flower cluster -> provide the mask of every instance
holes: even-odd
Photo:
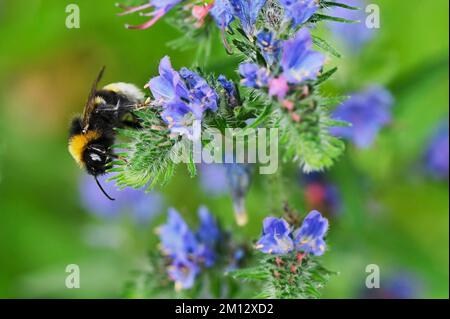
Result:
[[[178,212],[174,209],[169,210],[167,223],[159,227],[158,232],[161,242],[161,246],[163,253],[170,259],[170,265],[168,268],[168,274],[172,281],[174,281],[176,290],[187,289],[192,288],[198,275],[203,267],[210,268],[215,264],[217,256],[215,250],[217,244],[221,237],[221,233],[216,220],[214,218],[205,207],[201,207],[198,212],[200,221],[200,225],[197,232],[193,232],[186,223]]]
[[[262,9],[269,1],[265,0],[215,0],[214,4],[211,10],[211,14],[219,27],[223,29],[228,28],[235,19],[239,20],[243,30],[249,38],[255,34],[255,25]],[[284,18],[285,22],[292,22],[293,27],[297,27],[305,23],[316,13],[319,8],[319,0],[280,0],[279,3],[284,10]]]
[[[264,253],[273,254],[286,254],[294,250],[308,254],[310,253],[316,256],[320,256],[324,254],[326,247],[324,239],[328,229],[328,220],[321,215],[318,211],[313,211],[308,214],[300,228],[294,231],[287,221],[282,218],[278,219],[273,217],[266,218],[263,223],[263,234],[256,244],[256,248]]]
[[[393,97],[387,90],[381,87],[375,86],[369,88],[362,92],[354,94],[334,111],[333,117],[337,120],[348,122],[353,126],[345,127],[335,127],[331,129],[332,134],[350,140],[359,148],[367,148],[371,146],[375,140],[380,130],[391,122],[391,108],[393,104]]]
[[[278,71],[274,72],[266,68],[253,63],[242,63],[239,68],[240,75],[242,76],[242,85],[254,88],[263,88],[268,87],[269,95],[278,97],[279,100],[283,100],[288,93],[291,85],[300,85],[308,81],[316,79],[322,69],[325,62],[325,57],[322,53],[312,50],[312,38],[308,29],[303,28],[291,39],[284,41],[276,40],[274,35],[265,31],[258,34],[257,38],[257,42],[266,60],[267,64],[278,63],[279,68],[273,68]]]
[[[135,6],[117,5],[124,10],[118,15],[124,15],[139,12],[141,16],[151,17],[151,19],[144,23],[139,25],[126,25],[127,28],[134,29],[146,29],[151,27],[161,18],[177,5],[183,3],[182,11],[188,11],[194,21],[193,26],[198,29],[204,25],[206,17],[210,14],[219,28],[223,30],[227,29],[234,20],[239,20],[243,30],[249,36],[253,36],[255,31],[255,26],[259,15],[262,9],[266,4],[267,0],[206,0],[199,4],[198,0],[148,0],[146,4]],[[285,15],[284,22],[291,22],[295,28],[307,22],[320,7],[319,0],[280,0],[279,4],[283,7]]]
[[[174,70],[171,64],[169,57],[165,56],[161,61],[159,67],[159,76],[153,78],[149,81],[148,85],[155,99],[154,104],[158,106],[162,107],[161,117],[169,127],[172,133],[186,136],[192,139],[193,135],[191,126],[194,120],[202,120],[206,111],[216,112],[218,108],[218,96],[214,89],[198,74],[186,68],[182,68],[179,72]]]
[[[438,179],[447,179],[448,181],[449,175],[449,124],[447,119],[445,122],[440,124],[430,142],[424,157],[425,157],[425,166],[428,173],[432,176]]]

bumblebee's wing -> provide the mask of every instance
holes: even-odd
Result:
[[[90,117],[95,107],[95,103],[94,102],[98,84],[102,78],[105,70],[105,67],[103,66],[92,86],[91,89],[90,93],[83,112],[83,117],[82,121],[83,129],[86,130],[88,126]]]

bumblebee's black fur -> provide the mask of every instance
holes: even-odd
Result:
[[[102,103],[96,106],[90,115],[87,131],[95,131],[98,137],[89,141],[84,149],[82,156],[82,160],[88,173],[95,176],[101,175],[105,174],[110,165],[113,158],[115,157],[111,148],[115,140],[115,128],[122,128],[127,127],[140,128],[139,120],[130,112],[137,103],[129,100],[126,96],[110,91],[104,90],[100,90],[96,92],[95,96],[103,99],[107,103]],[[69,139],[77,135],[85,134],[85,128],[81,117],[75,117],[71,124],[69,134]]]

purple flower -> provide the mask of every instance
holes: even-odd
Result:
[[[361,21],[358,23],[345,23],[330,21],[328,24],[334,35],[344,43],[348,48],[350,52],[358,52],[362,46],[373,38],[376,29],[370,29],[365,25],[366,15],[365,10],[366,4],[366,0],[347,0],[344,2],[348,5],[360,8],[359,10],[350,10],[339,7],[333,7],[331,13],[332,15],[337,17],[355,21]]]
[[[206,207],[200,207],[198,211],[198,215],[200,220],[200,225],[196,235],[199,242],[200,243],[199,248],[197,255],[199,262],[203,263],[206,267],[210,267],[214,265],[216,258],[215,248],[217,244],[221,237],[221,233],[216,220],[209,211]]]
[[[294,38],[283,42],[281,46],[282,55],[279,63],[282,69],[281,74],[277,76],[271,75],[267,69],[259,66],[254,63],[240,63],[239,72],[243,79],[241,80],[243,85],[254,88],[262,88],[269,85],[269,96],[277,96],[279,100],[284,99],[289,90],[289,84],[300,84],[305,81],[310,80],[315,80],[322,69],[325,62],[325,56],[321,53],[312,50],[312,38],[308,29],[304,28],[297,32]],[[262,33],[259,41],[264,55],[265,47],[270,48],[274,46],[271,50],[275,53],[271,56],[273,59],[278,58],[279,54],[277,53],[279,44],[273,39],[272,35],[266,33]]]
[[[288,40],[283,43],[283,50],[281,62],[281,65],[283,69],[283,75],[289,83],[294,84],[302,83],[303,81],[316,79],[325,62],[325,57],[322,53],[311,50],[312,46],[312,38],[308,28],[304,28],[297,32],[297,33],[293,39]]]
[[[372,145],[380,130],[385,126],[391,122],[391,109],[393,102],[393,97],[387,90],[381,87],[372,87],[362,92],[352,95],[350,99],[346,101],[341,105],[337,107],[333,114],[334,119],[351,123],[352,127],[332,127],[331,131],[333,135],[345,138],[350,140],[359,148],[367,148]]]
[[[195,282],[195,278],[197,277],[200,272],[200,267],[195,263],[187,259],[181,258],[176,258],[171,264],[168,268],[168,274],[171,279],[175,282],[175,290],[180,291],[184,289],[189,289],[193,287]]]
[[[427,150],[425,154],[425,166],[430,175],[438,179],[449,179],[449,123],[447,119],[445,122],[439,125],[433,137],[430,142]]]
[[[215,196],[220,196],[228,193],[228,182],[226,174],[226,170],[225,165],[221,164],[202,164],[200,167],[200,183],[203,189],[207,194]]]
[[[280,4],[284,7],[286,17],[293,22],[294,26],[296,27],[308,21],[311,17],[319,8],[319,0],[280,0]]]
[[[247,194],[250,187],[252,172],[252,167],[247,164],[230,163],[226,165],[226,174],[229,188],[231,193],[236,221],[239,226],[243,226],[247,224],[248,218],[245,206],[245,199]]]
[[[422,288],[421,281],[416,275],[402,270],[403,271],[397,271],[386,278],[386,280],[382,280],[380,289],[367,289],[365,286],[361,293],[360,298],[367,299],[415,299],[419,298]]]
[[[402,272],[403,273],[398,273],[391,277],[385,286],[385,289],[382,289],[382,294],[385,299],[411,299],[418,298],[420,289],[420,281],[414,275],[410,273]]]
[[[264,57],[268,65],[272,65],[274,62],[278,61],[279,55],[281,51],[281,41],[276,39],[271,32],[261,31],[263,32],[258,33],[257,38],[257,45],[261,50]]]
[[[221,237],[221,233],[216,220],[209,212],[206,207],[201,207],[198,213],[200,220],[200,225],[195,235],[177,211],[173,209],[169,210],[167,223],[159,227],[158,231],[161,243],[162,252],[169,257],[171,264],[168,269],[168,273],[170,277],[175,283],[176,289],[188,289],[193,286],[195,278],[200,272],[203,267],[212,267],[215,263],[217,258],[216,253],[217,244]]]
[[[167,123],[172,133],[187,136],[193,139],[192,126],[193,120],[202,120],[204,113],[208,110],[215,112],[218,107],[218,97],[216,93],[201,76],[196,73],[185,68],[178,72],[173,69],[169,59],[166,55],[160,62],[159,71],[160,75],[151,79],[148,86],[156,100],[155,103],[160,105],[163,109],[161,116],[163,120]]]
[[[136,6],[129,6],[117,5],[125,10],[118,15],[125,15],[137,12],[140,12],[140,16],[148,16],[152,17],[150,20],[143,24],[139,25],[126,25],[127,28],[132,29],[146,29],[152,26],[162,17],[169,11],[178,4],[185,0],[149,0],[148,3],[142,5]],[[141,11],[144,11],[148,9],[152,9],[152,11],[145,13]]]
[[[203,78],[196,73],[186,68],[181,68],[180,73],[181,77],[185,80],[186,85],[189,91],[189,95],[188,97],[191,103],[191,107],[193,110],[194,115],[198,118],[202,117],[204,111],[209,110],[216,112],[218,108],[218,97],[216,93]]]
[[[198,247],[198,242],[193,233],[177,211],[172,208],[169,210],[167,223],[159,227],[158,231],[163,252],[167,255],[175,259],[178,258],[188,258],[189,256],[196,255]]]
[[[263,232],[262,236],[256,244],[256,249],[257,249],[265,253],[274,254],[285,254],[293,250],[294,246],[293,240],[290,236],[291,232],[291,229],[289,225],[284,219],[280,219],[272,217],[267,217],[263,222]]]
[[[149,87],[155,99],[160,103],[165,103],[174,101],[177,97],[188,98],[188,90],[185,84],[181,79],[180,74],[174,70],[171,64],[170,59],[167,55],[160,61],[159,68],[159,76],[152,78],[149,82]]]
[[[306,253],[311,253],[317,256],[321,256],[325,252],[326,246],[325,242],[323,238],[328,230],[328,220],[321,215],[319,211],[311,211],[304,220],[302,226],[298,230],[294,232],[294,238],[296,249],[302,251]]]
[[[238,17],[241,22],[244,32],[248,35],[253,35],[256,21],[260,12],[266,1],[267,0],[229,0],[233,8],[234,16]]]
[[[223,74],[218,77],[218,81],[225,91],[226,92],[227,100],[227,105],[232,108],[233,108],[239,105],[239,98],[236,86],[233,82],[227,79]]]
[[[266,218],[263,223],[263,232],[262,236],[258,241],[256,245],[256,249],[268,254],[285,254],[294,250],[303,252],[307,254],[310,253],[317,256],[321,256],[325,252],[326,246],[324,238],[328,229],[328,220],[321,215],[318,211],[311,211],[304,220],[302,226],[293,233],[290,226],[285,220],[272,217]]]
[[[115,218],[122,214],[129,213],[137,223],[148,223],[161,212],[163,205],[163,198],[161,194],[154,192],[146,194],[144,190],[137,190],[130,188],[119,190],[113,181],[106,181],[112,176],[108,175],[98,177],[106,192],[116,199],[114,202],[109,200],[100,192],[94,179],[90,176],[86,176],[81,180],[79,189],[83,206],[89,211],[99,216],[106,218]]]
[[[241,81],[242,85],[253,88],[258,88],[267,87],[269,79],[269,74],[268,70],[264,68],[260,68],[257,64],[253,63],[241,63],[239,66],[239,72],[243,79]]]
[[[197,233],[197,236],[200,241],[212,247],[217,243],[220,238],[220,231],[216,220],[209,211],[206,207],[203,206],[199,208],[198,214],[200,221],[200,226]]]
[[[210,12],[219,27],[223,30],[229,26],[230,24],[234,19],[234,13],[233,8],[229,0],[215,0],[215,1],[212,8]]]
[[[254,31],[254,27],[259,14],[266,1],[267,0],[216,0],[211,10],[211,14],[215,20],[218,26],[222,29],[229,27],[230,23],[237,17],[241,22],[244,32],[248,35],[253,35]]]

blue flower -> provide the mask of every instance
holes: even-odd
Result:
[[[263,32],[258,33],[257,38],[257,45],[261,48],[263,56],[268,64],[271,65],[278,60],[281,49],[281,41],[276,39],[271,32],[261,31]]]
[[[381,87],[372,87],[362,92],[352,95],[351,98],[336,108],[332,115],[334,119],[351,123],[351,127],[335,127],[331,128],[331,133],[336,136],[345,138],[352,141],[358,148],[367,148],[371,146],[375,140],[380,130],[385,126],[391,122],[391,109],[393,102],[393,97],[387,90]]]
[[[444,123],[440,124],[430,142],[427,150],[425,154],[425,166],[430,175],[438,179],[449,179],[449,124],[448,120],[445,120]]]
[[[88,211],[98,216],[105,218],[114,218],[118,217],[122,214],[130,214],[134,221],[139,224],[143,224],[151,222],[161,211],[163,207],[163,199],[162,195],[156,192],[147,193],[143,190],[138,190],[130,188],[119,190],[113,181],[108,181],[110,174],[97,177],[109,195],[116,199],[113,203],[100,192],[94,179],[90,176],[85,176],[80,182],[79,190],[82,203]]]
[[[227,99],[227,105],[232,108],[236,107],[239,103],[238,98],[239,100],[238,93],[236,87],[236,85],[231,81],[227,79],[223,74],[218,77],[218,81],[220,84],[224,89],[226,93]]]
[[[295,27],[308,21],[311,17],[319,8],[319,0],[280,0],[280,4],[284,7],[286,17],[292,21]]]
[[[162,119],[167,123],[172,133],[176,134],[185,135],[192,139],[192,124],[194,120],[202,120],[205,111],[209,110],[215,112],[218,108],[218,97],[216,93],[200,75],[184,67],[179,73],[172,68],[169,57],[165,57],[160,61],[159,71],[160,75],[149,80],[149,87],[156,100],[155,103],[162,106],[163,110],[161,114]]]
[[[387,282],[381,290],[382,296],[385,299],[413,299],[418,298],[422,289],[420,280],[413,274],[403,271],[397,273],[393,275],[388,278]]]
[[[366,15],[364,8],[366,7],[366,1],[362,0],[346,0],[345,3],[351,6],[361,8],[358,10],[350,10],[339,7],[332,7],[332,15],[337,17],[355,21],[361,21],[358,23],[344,23],[331,21],[327,24],[335,36],[345,44],[349,52],[354,53],[359,51],[363,45],[372,39],[376,29],[367,27],[365,23]]]
[[[256,244],[256,249],[257,249],[265,253],[274,254],[286,254],[294,249],[294,244],[292,239],[290,235],[292,231],[288,223],[284,219],[280,219],[272,217],[267,217],[263,222],[263,233],[261,237]]]
[[[196,278],[200,272],[200,267],[195,263],[187,259],[183,258],[176,258],[171,264],[168,268],[168,272],[169,276],[175,283],[175,290],[178,291],[185,289],[189,289],[193,287],[195,282]]]
[[[244,32],[249,36],[253,35],[256,21],[260,12],[266,1],[267,0],[216,0],[210,12],[219,27],[222,29],[229,27],[230,23],[237,17],[241,22]]]
[[[139,25],[126,25],[127,28],[132,29],[146,29],[152,26],[162,17],[174,7],[178,4],[185,0],[149,0],[148,3],[142,5],[136,6],[128,6],[118,5],[125,10],[118,15],[124,15],[133,13],[141,11],[141,16],[148,16],[152,17],[150,20],[143,24]],[[154,11],[143,13],[142,11],[146,10],[151,9]]]
[[[325,242],[323,238],[328,230],[328,220],[321,215],[318,211],[311,211],[304,220],[302,226],[298,230],[294,232],[294,237],[295,245],[296,249],[302,251],[306,253],[311,253],[317,256],[321,256],[325,252],[326,246]]]
[[[168,219],[166,224],[161,226],[158,231],[161,243],[161,248],[165,254],[175,259],[178,258],[184,258],[186,259],[190,256],[196,255],[199,244],[193,233],[177,211],[174,209],[170,209],[168,215]]]
[[[186,68],[181,68],[180,73],[181,77],[184,79],[188,89],[189,89],[189,99],[191,103],[191,107],[194,111],[194,114],[198,114],[198,117],[201,117],[204,111],[209,110],[215,112],[218,108],[218,97],[216,92],[209,85],[203,78],[196,73]]]
[[[236,88],[233,82],[228,80],[224,75],[220,75],[218,78],[218,81],[225,90],[227,93],[227,94],[235,96],[236,94]]]
[[[238,225],[243,226],[247,224],[248,218],[245,206],[245,202],[246,196],[250,187],[252,172],[252,168],[249,164],[231,163],[227,163],[226,166],[226,174],[229,188],[231,193],[236,221]]]
[[[201,164],[200,167],[200,175],[199,173],[201,188],[202,186],[203,191],[209,195],[215,196],[219,196],[224,195],[228,193],[228,181],[226,176],[226,172],[225,165],[221,164]]]
[[[175,283],[176,289],[188,289],[193,286],[195,278],[200,272],[203,267],[212,267],[216,262],[217,256],[216,251],[217,245],[221,237],[221,233],[217,223],[206,207],[201,207],[198,212],[200,221],[200,225],[195,235],[177,211],[173,209],[169,210],[167,223],[159,227],[158,231],[161,243],[161,248],[164,254],[168,256],[171,263],[168,269],[169,276]]]
[[[253,88],[262,88],[268,85],[269,78],[269,74],[268,70],[264,68],[260,68],[257,64],[253,63],[241,63],[239,66],[239,72],[243,79],[241,81],[242,85]]]
[[[233,8],[234,16],[238,17],[241,22],[244,32],[248,35],[253,35],[255,27],[255,24],[260,12],[266,1],[267,0],[229,0]]]
[[[229,0],[215,0],[214,4],[210,12],[217,24],[222,30],[228,27],[230,24],[234,19],[234,13],[233,8]]]
[[[232,254],[230,263],[229,264],[226,269],[227,272],[230,272],[235,270],[239,268],[239,266],[242,262],[246,255],[246,254],[245,250],[241,247],[238,247]]]
[[[200,226],[197,232],[197,236],[200,242],[205,243],[211,247],[212,247],[219,241],[220,237],[220,231],[216,220],[209,211],[206,207],[203,206],[199,208],[198,214],[200,221]]]
[[[172,134],[177,135],[182,135],[186,136],[191,139],[193,139],[193,130],[192,125],[195,120],[199,120],[202,118],[197,118],[193,113],[191,108],[181,99],[177,98],[177,100],[170,102],[164,104],[164,108],[161,113],[161,117],[168,125],[170,129]]]
[[[187,100],[189,92],[187,88],[180,76],[180,74],[173,69],[169,57],[165,56],[160,62],[159,67],[159,76],[152,78],[149,82],[149,87],[155,99],[160,103],[165,103],[175,101],[178,96]]]
[[[200,225],[196,235],[199,242],[200,243],[199,248],[197,255],[199,262],[203,263],[206,267],[210,267],[214,265],[216,258],[215,248],[217,244],[221,237],[221,233],[216,220],[209,211],[206,207],[200,207],[198,211],[198,215],[200,220]]]
[[[290,84],[298,84],[304,81],[316,79],[325,62],[325,57],[322,53],[311,50],[312,46],[312,38],[308,28],[304,28],[297,32],[297,33],[293,39],[288,40],[283,43],[283,50],[281,62],[281,65],[283,69],[283,75]]]
[[[387,276],[383,278],[380,289],[369,289],[364,287],[359,298],[366,299],[415,299],[420,298],[423,289],[422,282],[421,278],[418,278],[416,274],[411,273],[402,269],[403,270],[396,270],[396,272]]]

